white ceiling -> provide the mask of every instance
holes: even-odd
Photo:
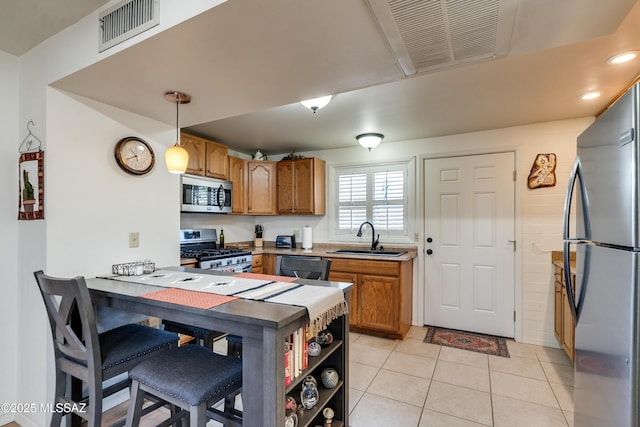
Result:
[[[0,43],[0,50],[16,56],[20,56],[49,37],[70,26],[108,2],[108,0],[0,0]]]
[[[168,123],[174,123],[176,110],[163,99],[163,92],[176,89],[192,95],[192,103],[180,107],[181,124],[187,131],[225,143],[235,150],[251,153],[259,148],[268,154],[354,146],[357,133],[378,132],[385,134],[384,143],[594,115],[640,74],[640,59],[620,66],[606,65],[606,59],[621,50],[640,49],[640,5],[633,0],[501,0],[500,5],[510,7],[514,13],[505,51],[490,59],[466,63],[458,62],[406,77],[398,55],[382,30],[367,0],[314,0],[256,2],[251,0],[232,0],[54,83],[59,88]],[[34,2],[1,0],[0,28],[4,28],[6,18],[16,12],[13,22],[29,18],[20,12],[22,3],[48,3],[52,0]],[[327,94],[337,94],[328,106],[314,114],[296,101]],[[604,94],[593,102],[580,101],[579,94],[594,89]],[[21,50],[0,33],[0,51]],[[452,3],[483,5],[497,0],[446,0]],[[77,0],[61,2],[74,11],[73,3],[105,3],[100,1]],[[434,4],[445,0],[417,0]],[[19,28],[31,28],[26,20]]]

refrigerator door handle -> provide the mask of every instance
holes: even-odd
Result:
[[[588,286],[590,263],[591,245],[583,242],[577,243],[569,241],[565,241],[563,251],[563,269],[565,286],[569,305],[575,326],[579,320]],[[584,248],[584,252],[581,267],[580,283],[575,283],[576,287],[574,292],[571,274],[570,255],[570,248],[571,244],[575,244],[580,245]],[[576,294],[579,288],[579,295]],[[576,278],[579,276],[576,273]]]
[[[584,182],[582,166],[579,157],[576,157],[572,167],[566,194],[564,207],[563,230],[563,240],[569,240],[576,241],[589,240],[591,237],[591,230],[588,198],[586,190],[586,186]],[[576,182],[578,183],[582,202],[582,208],[585,236],[572,238],[570,235],[570,225],[571,203]]]
[[[585,297],[588,278],[590,253],[591,247],[585,242],[591,240],[591,229],[588,197],[585,183],[583,177],[583,171],[579,156],[576,158],[572,167],[565,199],[563,225],[563,238],[564,242],[563,253],[564,276],[569,305],[575,325],[579,320],[583,302]],[[571,203],[576,185],[577,181],[580,194],[582,217],[584,228],[584,236],[570,237],[570,228]],[[576,283],[575,293],[571,279],[570,250],[571,244],[583,245],[585,250],[580,283]],[[577,299],[576,294],[579,289],[579,295]]]

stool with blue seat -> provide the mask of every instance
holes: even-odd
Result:
[[[126,427],[138,427],[145,397],[158,399],[182,409],[161,425],[170,425],[188,415],[190,427],[204,427],[209,419],[219,421],[225,426],[242,426],[241,413],[233,408],[232,403],[242,387],[242,361],[237,358],[225,356],[214,353],[203,346],[187,345],[170,352],[159,355],[153,359],[139,364],[128,373],[132,381],[130,402],[127,417]],[[214,405],[223,399],[225,400],[224,410],[215,409]]]
[[[95,314],[85,279],[80,276],[68,279],[49,276],[38,270],[34,274],[46,307],[52,334],[55,362],[55,390],[54,403],[71,411],[67,412],[57,411],[53,413],[50,426],[60,426],[63,416],[73,413],[88,421],[88,427],[100,427],[102,418],[102,403],[104,398],[129,386],[130,380],[126,377],[107,387],[103,387],[103,382],[126,372],[142,361],[163,353],[178,346],[178,335],[151,327],[138,324],[128,324],[98,334]],[[76,401],[68,381],[69,377],[81,380],[85,386],[87,395]]]

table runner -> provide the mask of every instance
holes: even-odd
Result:
[[[222,304],[238,299],[238,297],[228,296],[211,293],[202,292],[173,288],[170,288],[147,293],[140,296],[149,299],[183,305],[196,308],[209,309]]]
[[[264,275],[256,274],[257,279],[249,278],[251,273],[241,273],[231,276],[203,274],[165,270],[159,270],[151,274],[139,276],[107,276],[102,278],[143,284],[230,296],[236,296],[242,298],[305,307],[308,313],[311,324],[319,330],[325,329],[332,320],[349,312],[342,289],[330,287],[307,285],[302,285],[289,282],[295,278],[267,275],[269,279],[278,279],[278,281],[264,279]]]

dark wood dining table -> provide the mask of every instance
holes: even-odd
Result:
[[[88,278],[87,285],[94,304],[224,332],[242,337],[243,381],[242,399],[243,405],[243,425],[251,427],[280,427],[285,425],[285,359],[284,344],[286,338],[300,328],[309,323],[307,311],[304,307],[243,299],[239,299],[208,309],[196,308],[178,304],[148,299],[140,296],[163,288],[156,286],[102,278]],[[297,283],[336,287],[343,290],[347,299],[352,285],[348,283],[297,279]],[[348,314],[338,319],[345,341],[344,345],[348,350]],[[206,274],[205,270],[176,267],[163,268],[165,269],[202,274]],[[342,406],[348,411],[346,392]],[[220,275],[220,272],[210,273]]]

